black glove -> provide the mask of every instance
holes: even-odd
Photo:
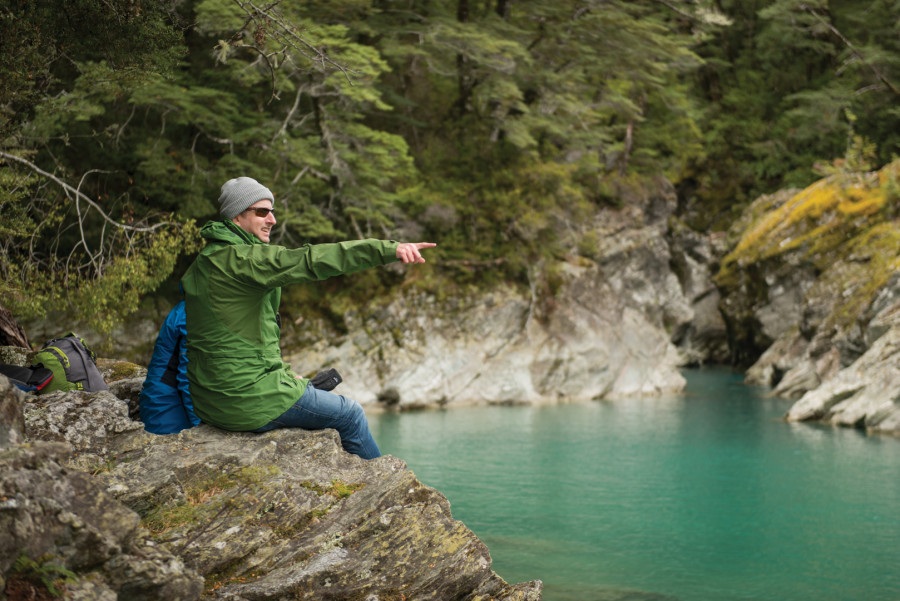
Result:
[[[332,390],[343,381],[342,378],[336,369],[331,368],[320,372],[310,379],[309,383],[319,390],[330,391]]]

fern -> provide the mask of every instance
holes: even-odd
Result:
[[[42,556],[36,560],[30,558],[23,552],[16,560],[13,567],[13,573],[35,584],[44,586],[50,594],[57,598],[63,594],[59,587],[64,584],[75,584],[78,580],[77,574],[62,566],[52,563],[53,556],[49,555]]]

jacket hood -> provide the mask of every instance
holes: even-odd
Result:
[[[230,221],[218,220],[220,221],[209,221],[201,228],[200,233],[201,237],[211,242],[215,241],[233,245],[252,244],[266,244],[256,237]]]

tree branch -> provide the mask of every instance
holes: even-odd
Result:
[[[330,58],[325,51],[317,47],[295,32],[293,27],[278,16],[273,10],[281,0],[272,3],[264,7],[257,6],[250,0],[233,0],[248,16],[248,20],[240,31],[246,28],[250,21],[255,21],[255,15],[261,15],[278,26],[282,34],[286,37],[285,42],[315,64],[321,63],[323,71],[326,63],[332,66],[344,74],[349,84],[354,85],[350,75],[353,71]],[[256,49],[262,54],[261,50]]]
[[[125,230],[137,232],[147,232],[154,231],[159,228],[171,224],[171,222],[161,222],[148,227],[140,227],[130,226],[116,221],[107,215],[99,205],[89,197],[78,190],[52,174],[42,169],[33,163],[25,159],[0,150],[0,157],[9,161],[14,161],[23,164],[37,173],[54,182],[64,190],[70,199],[72,194],[77,198],[83,200],[97,210],[105,221],[118,228]]]
[[[854,56],[869,68],[878,80],[882,82],[894,95],[900,97],[900,90],[874,65],[867,61],[861,51],[856,48],[850,40],[829,21],[825,19],[809,6],[801,3],[800,7],[815,18],[841,40]]]

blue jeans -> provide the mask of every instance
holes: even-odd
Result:
[[[380,451],[370,432],[364,411],[357,401],[327,391],[317,390],[312,385],[308,385],[297,402],[280,416],[254,432],[260,433],[283,427],[295,427],[310,430],[318,430],[332,428],[338,431],[344,449],[365,459],[373,459],[381,456]]]

